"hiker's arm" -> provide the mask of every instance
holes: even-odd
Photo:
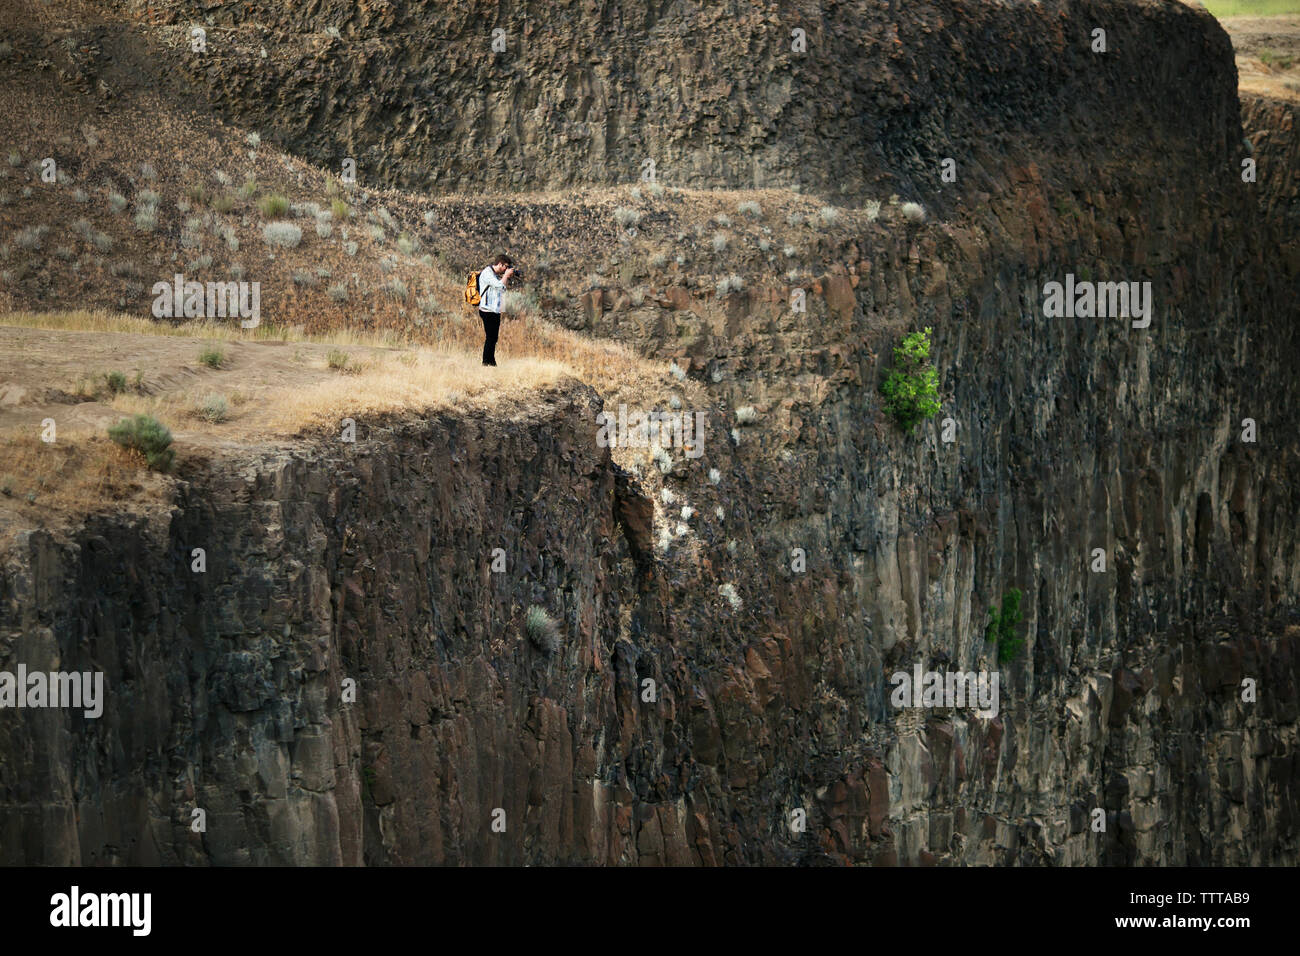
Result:
[[[504,289],[506,284],[503,279],[489,269],[484,279],[485,286],[487,286]]]

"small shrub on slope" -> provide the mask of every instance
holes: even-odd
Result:
[[[559,639],[555,622],[545,610],[537,605],[533,605],[528,608],[525,618],[525,630],[531,642],[540,650],[548,654],[554,654],[559,648]]]
[[[169,471],[174,459],[174,453],[171,449],[172,435],[167,428],[151,416],[139,414],[129,418],[123,419],[108,429],[109,438],[119,445],[143,454],[149,467],[159,471]]]
[[[927,327],[923,332],[913,332],[904,337],[902,344],[894,349],[894,364],[881,388],[885,401],[885,409],[905,431],[911,432],[919,422],[934,416],[939,411],[938,390],[939,385],[938,372],[929,363],[931,329]]]
[[[1000,612],[995,606],[989,609],[990,620],[986,628],[986,641],[997,642],[999,663],[1006,663],[1017,657],[1025,643],[1025,638],[1015,634],[1016,627],[1023,620],[1018,607],[1023,593],[1017,589],[1010,589],[1004,596]]]

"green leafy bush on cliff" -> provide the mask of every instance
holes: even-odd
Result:
[[[909,333],[894,351],[894,364],[880,390],[885,397],[885,409],[905,431],[911,432],[918,423],[935,415],[939,410],[938,390],[939,386],[938,372],[929,363],[931,329],[927,327],[924,331]]]
[[[141,413],[129,418],[124,418],[108,429],[109,438],[120,446],[142,453],[150,469],[167,472],[174,461],[174,453],[171,448],[172,436],[168,428],[152,417]]]
[[[990,619],[986,629],[986,640],[997,642],[999,663],[1006,663],[1018,656],[1025,643],[1025,638],[1015,634],[1016,628],[1022,620],[1019,608],[1022,592],[1017,589],[1010,589],[1003,597],[1001,611],[991,606],[989,610]]]

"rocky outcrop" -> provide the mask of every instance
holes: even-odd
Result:
[[[1292,101],[1281,101],[1260,96],[1242,95],[1242,122],[1251,145],[1250,158],[1255,161],[1257,187],[1254,191],[1258,197],[1262,218],[1275,233],[1279,244],[1275,254],[1283,259],[1280,268],[1293,275],[1300,269],[1300,142],[1295,126],[1296,103]]]
[[[869,197],[896,192],[945,208],[953,195],[985,189],[1016,154],[1058,146],[1085,156],[1118,143],[1112,118],[1158,142],[1168,135],[1191,149],[1221,151],[1223,139],[1200,142],[1188,129],[1212,127],[1225,136],[1236,109],[1192,78],[1206,78],[1226,92],[1234,77],[1231,44],[1207,14],[1174,3],[1097,1],[1008,5],[932,0],[895,5],[864,2],[612,3],[580,0],[512,5],[504,19],[495,3],[356,3],[337,0],[289,5],[263,0],[232,6],[181,0],[115,0],[122,16],[158,29],[154,51],[170,75],[186,75],[217,111],[332,170],[352,156],[365,183],[476,192],[487,186],[530,189],[636,181],[652,162],[658,179],[674,186],[759,188],[797,184],[836,196]],[[941,189],[941,161],[957,157],[963,169],[955,188]],[[208,30],[204,53],[193,52],[189,30],[198,25]],[[1093,53],[1095,29],[1105,30],[1107,53]]]

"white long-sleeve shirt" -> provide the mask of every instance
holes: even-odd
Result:
[[[505,282],[496,274],[492,267],[488,266],[483,269],[478,278],[478,284],[480,289],[481,299],[478,307],[481,312],[500,313],[501,309],[502,296],[506,286]]]

